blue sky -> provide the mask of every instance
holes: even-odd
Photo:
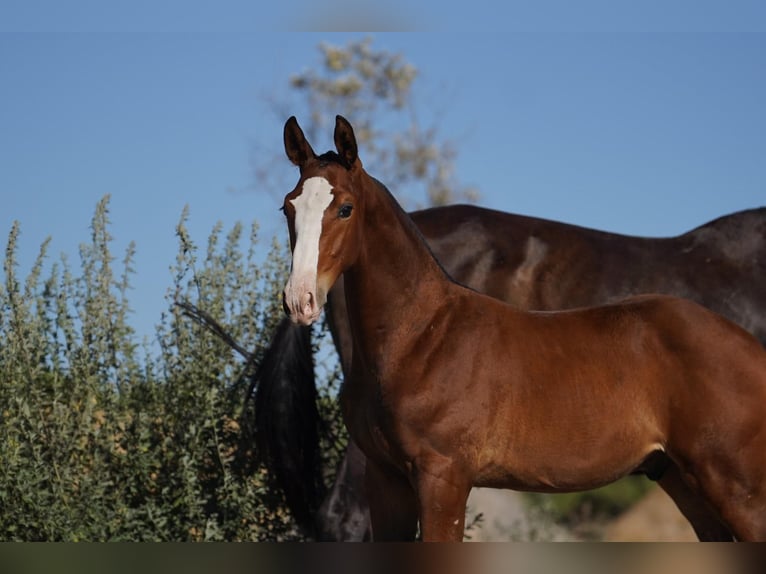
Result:
[[[51,13],[29,24],[33,2],[24,2],[3,14],[4,30],[38,30],[34,33],[0,32],[0,195],[0,237],[4,245],[13,220],[21,222],[21,268],[28,269],[45,237],[52,236],[49,261],[66,252],[72,264],[78,261],[78,245],[89,240],[89,225],[97,200],[110,193],[114,254],[120,258],[131,239],[137,250],[131,298],[136,330],[148,336],[166,305],[164,297],[176,251],[174,228],[185,204],[190,208],[192,238],[202,245],[217,220],[227,229],[236,221],[261,223],[264,250],[275,233],[284,238],[283,220],[277,211],[286,190],[261,189],[253,174],[253,161],[271,161],[273,170],[291,183],[296,176],[281,149],[283,117],[277,117],[268,99],[287,101],[289,76],[319,64],[318,43],[342,44],[371,35],[374,48],[400,53],[419,70],[412,97],[421,123],[438,122],[441,137],[452,141],[457,151],[456,175],[460,182],[476,187],[485,206],[630,234],[675,235],[723,214],[766,204],[766,34],[744,32],[765,22],[727,17],[688,20],[703,33],[674,32],[655,25],[659,32],[565,32],[561,13],[546,32],[459,33],[448,30],[402,34],[248,32],[248,18],[234,19],[228,12],[207,22],[192,11],[167,31],[154,20],[119,20],[120,13],[109,13],[109,26],[89,20],[63,22],[72,15]],[[332,133],[313,143],[316,151],[331,148]]]

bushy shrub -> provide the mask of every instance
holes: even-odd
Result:
[[[203,252],[194,244],[186,229],[187,211],[177,226],[179,248],[165,310],[158,323],[156,341],[139,341],[129,323],[130,310],[128,299],[134,252],[133,244],[127,250],[118,276],[110,250],[108,196],[98,203],[92,222],[90,242],[81,246],[79,270],[75,270],[65,257],[47,267],[47,241],[23,283],[17,276],[18,223],[12,229],[7,244],[0,300],[0,540],[175,540],[275,540],[300,538],[284,508],[279,494],[270,490],[242,421],[249,365],[222,340],[184,314],[176,301],[189,300],[212,316],[258,360],[281,313],[280,293],[287,276],[287,248],[273,241],[267,257],[259,258],[257,228],[254,224],[247,239],[239,223],[224,236],[220,225],[214,229]],[[323,387],[323,413],[337,421],[329,384]],[[332,449],[328,449],[328,465],[334,465]],[[343,432],[333,429],[339,441]]]

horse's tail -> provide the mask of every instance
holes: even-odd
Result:
[[[299,526],[309,535],[314,535],[314,519],[324,494],[324,486],[322,478],[318,428],[320,423],[316,400],[316,391],[311,342],[311,328],[294,324],[287,318],[282,318],[254,376],[247,397],[251,397],[254,388],[255,439],[259,454],[275,484],[283,491],[288,507]]]

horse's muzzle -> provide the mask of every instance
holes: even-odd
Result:
[[[312,291],[304,289],[293,289],[289,283],[283,294],[283,306],[286,312],[293,322],[302,325],[310,325],[318,319],[321,313],[322,307],[317,301],[317,298]]]

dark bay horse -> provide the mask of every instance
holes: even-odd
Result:
[[[638,297],[609,305],[554,312],[526,312],[453,282],[431,253],[415,225],[384,186],[363,171],[351,125],[338,116],[335,131],[336,151],[316,157],[294,117],[285,124],[286,156],[300,168],[300,181],[283,202],[294,256],[284,305],[295,322],[308,325],[318,318],[332,284],[343,273],[353,346],[351,369],[339,396],[350,435],[366,455],[366,482],[374,540],[405,540],[414,538],[419,523],[422,540],[462,540],[467,493],[475,486],[555,492],[594,488],[636,471],[655,476],[703,539],[765,540],[766,532],[766,351],[755,337],[737,325],[689,300],[659,295]]]
[[[658,292],[691,298],[747,328],[766,346],[766,207],[724,216],[676,237],[646,238],[627,236],[471,206],[458,205],[421,210],[410,214],[439,261],[455,280],[524,309],[554,310],[597,304],[644,292]],[[364,455],[351,443],[329,494],[322,500],[316,481],[306,477],[318,477],[317,456],[318,442],[308,440],[317,433],[299,431],[294,422],[299,419],[311,430],[317,421],[309,328],[298,326],[285,317],[279,327],[260,370],[256,403],[264,450],[271,452],[270,471],[284,491],[293,514],[312,537],[330,540],[363,540],[369,533],[369,516],[363,490]],[[328,295],[328,318],[345,373],[350,372],[351,340],[341,276]]]

